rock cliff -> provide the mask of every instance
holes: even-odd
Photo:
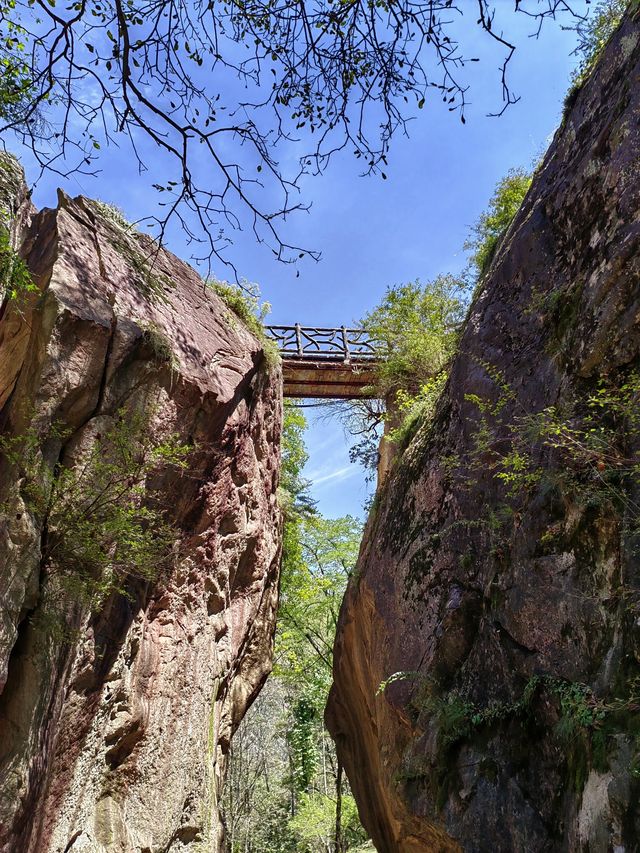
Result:
[[[281,379],[257,340],[191,268],[132,230],[115,211],[86,199],[60,196],[58,208],[35,213],[14,171],[2,202],[17,224],[12,230],[38,289],[3,303],[0,319],[0,587],[3,597],[0,637],[0,849],[11,853],[220,850],[223,833],[218,807],[230,737],[269,672],[278,583],[280,516],[276,500],[281,419]],[[156,566],[140,551],[151,548]]]
[[[575,97],[471,308],[446,388],[433,422],[422,424],[383,487],[368,523],[358,565],[342,607],[335,649],[334,682],[326,718],[348,773],[363,821],[380,853],[419,851],[633,851],[640,840],[638,608],[640,589],[638,550],[638,438],[640,331],[640,11],[627,15],[589,80]]]

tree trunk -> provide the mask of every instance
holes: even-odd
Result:
[[[336,783],[336,809],[335,832],[335,853],[343,853],[342,832],[341,820],[342,818],[342,778],[343,770],[342,763],[338,760],[337,764]]]

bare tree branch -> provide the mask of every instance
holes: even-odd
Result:
[[[334,153],[349,148],[362,165],[362,174],[385,174],[391,139],[435,93],[464,121],[468,92],[467,55],[455,37],[462,16],[477,14],[477,24],[500,53],[501,113],[518,99],[509,87],[507,70],[517,45],[503,31],[518,11],[532,18],[536,35],[545,20],[563,12],[578,16],[568,0],[515,0],[515,7],[478,0],[477,5],[449,0],[146,0],[76,0],[64,6],[52,0],[0,1],[0,58],[15,60],[16,45],[9,36],[20,20],[20,34],[30,58],[29,96],[22,105],[0,113],[0,131],[12,131],[31,149],[41,169],[63,174],[95,174],[101,145],[128,143],[141,173],[150,170],[160,197],[158,212],[148,219],[161,243],[171,222],[182,227],[189,241],[200,245],[199,259],[226,261],[233,232],[246,227],[282,261],[291,264],[310,251],[287,242],[282,229],[291,214],[308,209],[300,197],[300,180],[306,174],[323,172]],[[161,169],[150,162],[154,148],[163,156]],[[170,169],[172,179],[159,178]]]

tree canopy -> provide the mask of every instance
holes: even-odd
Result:
[[[381,396],[400,390],[415,391],[420,383],[440,372],[454,352],[459,328],[464,316],[464,284],[449,274],[440,276],[424,285],[417,281],[388,288],[380,304],[364,316],[361,323],[380,348],[383,357],[377,367],[376,385]]]
[[[127,144],[142,170],[150,170],[164,205],[150,220],[161,239],[170,220],[177,219],[193,240],[204,241],[203,257],[223,256],[234,229],[249,226],[283,261],[295,261],[304,250],[287,243],[280,226],[289,214],[305,206],[298,192],[303,174],[321,172],[336,151],[350,149],[366,173],[385,174],[391,139],[419,109],[439,98],[464,122],[477,40],[459,21],[469,18],[500,53],[497,114],[517,99],[508,83],[507,66],[516,48],[514,14],[528,16],[536,33],[546,19],[563,12],[575,15],[569,0],[516,0],[515,4],[445,0],[305,0],[299,3],[274,0],[75,0],[67,5],[55,0],[2,0],[0,7],[0,61],[4,68],[4,105],[0,110],[0,130],[14,130],[44,168],[92,173],[102,144]],[[154,167],[154,151],[166,155],[161,170]]]

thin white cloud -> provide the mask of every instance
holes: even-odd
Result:
[[[308,476],[312,483],[312,487],[315,487],[321,484],[331,481],[345,479],[352,476],[357,473],[357,469],[355,465],[351,464],[350,465],[340,468],[330,473],[318,477]]]

